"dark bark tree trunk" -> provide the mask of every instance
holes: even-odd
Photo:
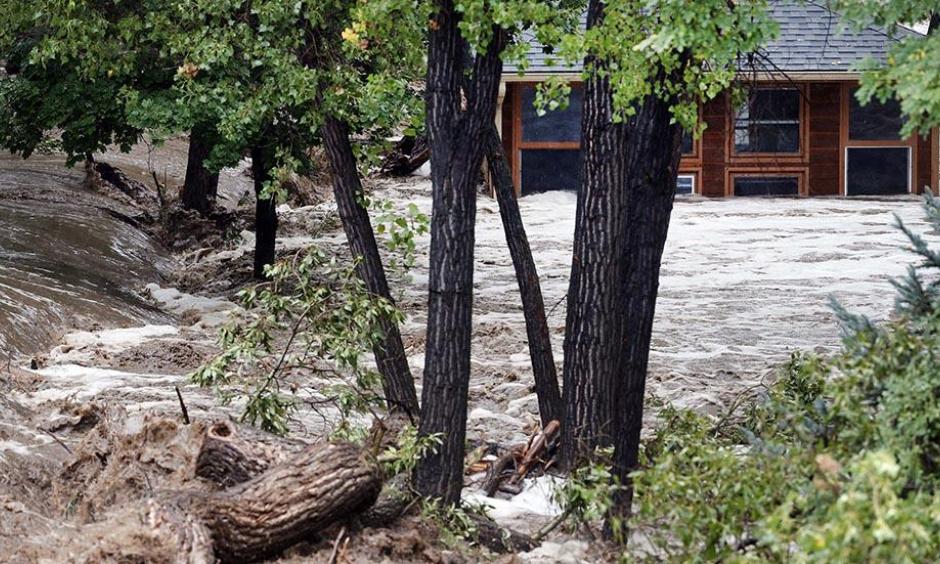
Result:
[[[671,121],[670,102],[649,97],[640,105],[636,114],[629,122],[627,187],[629,199],[622,239],[626,243],[620,256],[623,274],[623,290],[626,296],[623,324],[625,331],[623,346],[624,354],[619,365],[614,410],[616,421],[614,469],[621,483],[628,487],[621,492],[616,511],[625,517],[630,511],[633,493],[628,474],[637,469],[650,345],[658,291],[661,262],[674,200],[681,149],[682,128]]]
[[[452,0],[439,0],[430,33],[426,92],[427,126],[430,144],[433,191],[427,336],[420,430],[421,435],[441,434],[443,442],[436,452],[426,455],[420,462],[415,473],[415,487],[424,496],[439,498],[446,503],[459,503],[463,479],[463,466],[470,367],[476,185],[483,156],[483,143],[488,123],[494,119],[502,64],[500,56],[506,38],[503,30],[495,29],[490,45],[473,62],[465,93],[466,109],[461,108],[467,48],[458,28],[459,16]]]
[[[359,259],[357,270],[367,289],[371,294],[393,302],[368,212],[361,202],[363,192],[356,161],[349,139],[349,132],[347,124],[329,117],[323,125],[323,139],[332,170],[332,178],[335,197],[352,255]],[[385,396],[392,410],[401,410],[412,416],[418,415],[418,403],[414,384],[398,325],[393,319],[386,318],[381,321],[382,340],[373,350],[383,382]]]
[[[578,194],[572,265],[567,301],[568,305],[564,346],[563,395],[565,413],[561,446],[562,462],[570,467],[593,454],[596,447],[613,445],[614,403],[624,332],[621,316],[623,309],[622,270],[619,266],[624,218],[622,213],[626,197],[627,129],[625,123],[614,123],[611,87],[603,73],[595,73],[586,81],[583,102],[582,128],[581,186]],[[599,0],[591,0],[588,11],[588,28],[600,25],[604,16],[604,3]],[[586,65],[601,69],[605,63],[588,55]]]
[[[334,524],[356,518],[372,505],[382,489],[381,469],[370,454],[351,444],[326,444],[300,445],[270,437],[260,445],[225,433],[234,432],[234,426],[222,423],[199,451],[197,471],[212,468],[210,476],[213,481],[233,485],[221,491],[207,492],[192,489],[156,492],[153,497],[135,502],[109,514],[106,519],[74,529],[64,528],[57,532],[56,542],[33,543],[35,554],[22,560],[75,561],[130,561],[139,562],[164,561],[171,554],[186,562],[251,562],[273,557],[294,544],[311,539]]]
[[[526,326],[527,336],[542,425],[546,428],[552,420],[562,421],[563,407],[540,282],[515,195],[511,172],[506,159],[505,150],[495,126],[492,122],[486,138],[486,160],[493,182],[508,245],[519,286]]]
[[[274,263],[276,256],[275,250],[278,221],[276,209],[276,202],[273,197],[263,198],[262,193],[265,184],[271,180],[271,170],[273,166],[273,156],[269,147],[259,145],[251,148],[252,172],[256,197],[256,235],[254,265],[254,277],[258,279],[265,279],[264,268]]]
[[[219,173],[208,170],[205,166],[205,162],[208,158],[213,148],[213,135],[210,128],[203,127],[194,127],[191,132],[186,173],[181,198],[182,204],[185,209],[194,210],[205,216],[214,204],[217,196]]]
[[[242,484],[210,496],[192,508],[210,531],[216,556],[224,562],[256,561],[272,556],[334,523],[362,512],[375,502],[382,488],[381,470],[359,448],[348,444],[310,445],[289,460]]]

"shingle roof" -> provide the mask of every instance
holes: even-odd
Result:
[[[891,45],[901,37],[922,35],[914,31],[900,27],[893,37],[884,29],[869,27],[859,31],[846,25],[837,14],[828,9],[826,0],[770,0],[772,16],[780,24],[780,33],[777,39],[771,42],[762,49],[754,64],[743,70],[756,70],[770,72],[810,73],[847,72],[868,56],[883,62]],[[530,44],[528,56],[529,64],[528,74],[550,74],[580,72],[582,65],[569,66],[561,65],[530,35],[525,38]],[[518,69],[508,64],[503,74],[516,74]]]

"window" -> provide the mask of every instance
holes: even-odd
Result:
[[[582,89],[576,87],[571,89],[567,108],[549,111],[540,117],[535,107],[536,87],[524,87],[521,92],[522,132],[522,141],[539,142],[579,142],[581,133]]]
[[[801,95],[797,89],[769,89],[765,88],[752,91],[747,102],[739,109],[735,117],[734,128],[734,148],[737,153],[758,153],[799,154],[801,149],[800,140]]]
[[[681,144],[681,155],[686,156],[695,154],[695,144],[694,139],[691,132],[685,131],[683,133]]]
[[[521,151],[521,187],[522,195],[558,190],[578,190],[580,183],[580,150],[573,150],[530,149]]]
[[[911,156],[911,147],[851,147],[846,149],[846,194],[851,195],[893,195],[906,194],[910,192]]]
[[[799,186],[800,184],[798,176],[756,176],[738,175],[733,177],[734,196],[794,196],[799,195]]]
[[[915,144],[915,139],[901,139],[901,133],[904,123],[900,106],[896,101],[890,100],[884,103],[874,100],[865,105],[860,104],[856,97],[857,88],[845,87],[844,92],[844,103],[848,108],[848,135],[844,156],[845,194],[849,196],[895,195],[906,194],[911,191]]]
[[[689,195],[695,193],[695,175],[680,174],[677,179],[676,195]]]
[[[901,140],[900,132],[904,123],[899,102],[891,100],[883,104],[873,98],[867,105],[861,105],[855,94],[858,90],[852,90],[849,95],[850,99],[849,108],[849,140],[866,141],[876,141]]]

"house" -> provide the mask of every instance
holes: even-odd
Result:
[[[925,137],[901,138],[899,132],[903,123],[898,103],[860,105],[854,96],[859,77],[854,66],[868,56],[884,61],[889,48],[898,38],[881,29],[843,30],[838,17],[819,1],[771,1],[772,16],[780,23],[780,37],[762,50],[762,71],[740,69],[751,86],[747,103],[734,109],[727,94],[702,106],[700,115],[707,127],[701,139],[693,141],[690,136],[684,141],[677,192],[714,197],[767,195],[814,196],[860,196],[920,193],[928,186],[937,189],[940,158],[938,130]],[[519,196],[550,190],[575,190],[579,184],[579,156],[581,89],[581,68],[558,65],[540,44],[530,41],[530,67],[522,77],[510,66],[503,75],[501,110],[497,118]],[[539,117],[533,107],[536,83],[550,76],[570,77],[573,88],[568,108]],[[896,33],[918,35],[913,30],[901,29]]]

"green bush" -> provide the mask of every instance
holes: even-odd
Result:
[[[646,444],[644,466],[633,475],[636,495],[631,525],[634,535],[647,536],[657,560],[688,562],[932,562],[940,555],[940,308],[940,253],[932,251],[926,241],[898,222],[923,263],[895,283],[899,297],[892,321],[880,326],[835,306],[845,330],[844,348],[830,360],[798,353],[781,371],[779,379],[745,410],[734,433],[721,428],[735,419],[727,416],[717,423],[690,412],[666,408],[662,413],[663,424]],[[928,194],[926,201],[927,217],[936,232],[940,232],[940,203]]]

